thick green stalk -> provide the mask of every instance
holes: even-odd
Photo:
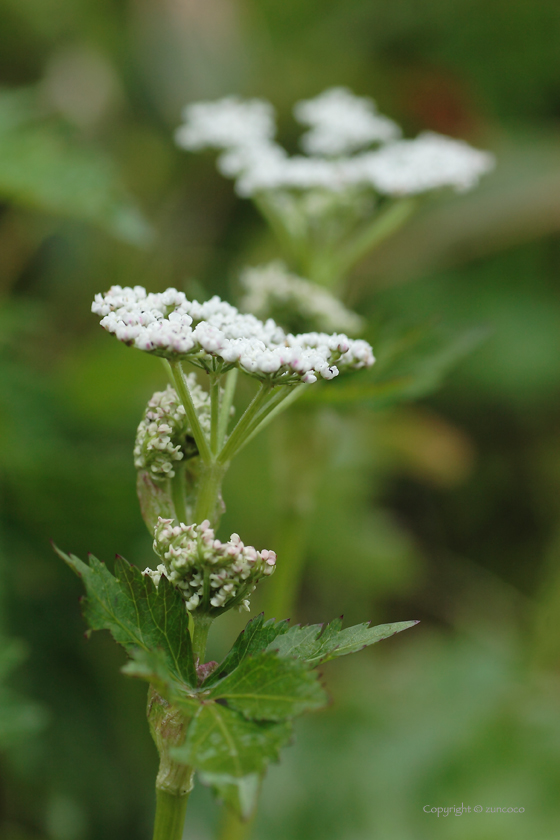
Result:
[[[173,794],[161,789],[156,788],[156,811],[154,827],[153,840],[181,840],[183,834],[183,830],[189,794],[186,794],[181,796]]]
[[[217,461],[211,461],[210,463],[202,464],[199,475],[197,497],[194,515],[194,522],[199,524],[206,519],[210,521],[213,527],[217,526],[222,510],[221,488],[224,476],[227,469],[227,465],[218,463]]]
[[[182,743],[188,723],[183,714],[160,696],[153,686],[150,686],[148,697],[148,719],[151,732],[159,752],[160,762],[156,783],[156,810],[153,840],[181,840],[188,798],[193,785],[194,768],[176,762],[171,758],[170,749]]]
[[[172,499],[176,518],[178,522],[187,522],[188,519],[185,486],[185,479],[184,470],[176,467],[174,476],[170,481]]]
[[[194,770],[190,767],[176,762],[170,757],[170,748],[181,744],[184,739],[188,721],[181,713],[166,701],[150,686],[148,701],[148,717],[151,731],[160,755],[160,765],[156,783],[156,809],[153,840],[181,840],[189,795],[193,785]],[[207,638],[212,619],[206,615],[194,615],[193,620],[192,644],[195,662],[203,664],[205,657]]]

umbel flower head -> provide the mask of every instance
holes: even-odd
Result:
[[[165,391],[155,392],[148,404],[143,418],[138,427],[134,451],[134,463],[137,470],[147,470],[153,479],[159,481],[175,477],[174,464],[184,459],[196,455],[197,451],[185,410],[175,390],[169,384]],[[210,430],[210,397],[198,383],[194,374],[189,374],[186,379],[202,430],[209,436]]]
[[[345,334],[313,332],[295,335],[287,334],[270,318],[264,323],[251,314],[241,314],[237,309],[216,296],[203,303],[188,300],[183,293],[171,288],[160,294],[148,294],[142,286],[128,287],[113,286],[106,294],[97,294],[91,310],[101,317],[101,325],[124,343],[171,360],[186,360],[209,372],[224,372],[235,367],[256,378],[274,385],[316,382],[318,378],[333,379],[341,370],[368,367],[374,363],[372,349],[366,341],[349,339]]]
[[[447,186],[460,191],[474,187],[481,176],[493,168],[495,160],[491,154],[473,148],[464,142],[430,132],[423,133],[413,140],[400,140],[400,128],[390,119],[378,113],[372,100],[356,96],[346,88],[331,88],[315,98],[297,103],[294,108],[295,119],[311,128],[300,139],[307,155],[290,156],[274,139],[273,107],[260,100],[243,100],[233,97],[214,102],[190,104],[184,111],[185,124],[176,131],[176,143],[191,152],[207,147],[222,151],[217,165],[224,176],[236,178],[236,190],[244,198],[276,190],[304,191],[315,190],[334,192],[369,190],[380,195],[401,196],[411,195]],[[377,143],[378,149],[368,148]]]
[[[246,268],[239,277],[245,292],[240,308],[263,318],[273,314],[278,319],[287,318],[289,323],[296,319],[323,331],[340,330],[351,335],[359,333],[364,327],[363,319],[359,315],[345,307],[343,303],[327,290],[288,271],[286,265],[279,260],[262,266]]]
[[[148,568],[144,571],[158,585],[162,575],[180,590],[189,612],[202,612],[215,616],[233,607],[249,611],[249,597],[261,579],[270,575],[275,571],[276,556],[274,552],[266,550],[258,551],[253,547],[244,545],[237,534],[232,534],[228,542],[223,543],[216,539],[208,519],[199,524],[173,524],[174,520],[160,518],[154,532],[154,550],[162,560],[155,571]]]

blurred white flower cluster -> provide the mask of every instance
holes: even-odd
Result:
[[[332,380],[341,370],[368,367],[374,363],[372,349],[366,341],[349,339],[345,334],[312,332],[295,335],[287,334],[270,318],[264,323],[251,314],[243,314],[216,296],[203,303],[188,300],[183,293],[171,288],[162,293],[148,294],[142,286],[128,287],[113,286],[105,295],[97,294],[91,310],[101,318],[101,325],[123,342],[148,352],[171,359],[184,359],[208,371],[215,371],[217,364],[222,372],[235,367],[260,380],[276,384],[314,383],[320,377]]]
[[[280,260],[262,266],[246,268],[239,277],[245,292],[239,308],[263,318],[287,311],[291,317],[295,315],[321,331],[342,331],[351,335],[359,333],[364,327],[363,319],[357,314],[348,309],[333,295],[327,290],[288,271],[287,267]]]
[[[367,147],[376,142],[387,143],[401,136],[400,126],[387,117],[377,113],[374,101],[368,98],[355,96],[348,89],[338,87],[327,90],[314,99],[298,102],[294,108],[294,116],[299,123],[311,127],[301,138],[302,149],[308,154],[334,156],[348,154]]]
[[[231,96],[215,102],[194,103],[186,107],[184,112],[185,124],[177,130],[176,139],[178,144],[191,150],[200,150],[208,147],[222,149],[245,148],[273,140],[276,130],[273,106],[266,101],[255,99],[244,101],[237,97]]]
[[[246,197],[269,191],[285,189],[300,190],[318,189],[339,192],[351,189],[370,189],[381,195],[400,196],[411,195],[446,186],[462,191],[475,186],[481,176],[493,168],[495,160],[491,154],[475,149],[465,142],[427,131],[413,140],[399,140],[400,129],[391,119],[377,113],[373,100],[356,96],[344,88],[331,88],[314,99],[298,102],[294,109],[295,119],[311,128],[300,138],[307,155],[290,156],[274,139],[275,127],[272,106],[261,100],[247,100],[231,97],[214,102],[189,104],[184,111],[184,123],[176,132],[176,142],[190,152],[212,147],[223,151],[217,164],[224,175],[235,178],[237,193]],[[375,143],[379,148],[369,149]]]
[[[173,524],[173,520],[159,517],[154,533],[154,550],[163,561],[155,571],[148,568],[143,571],[158,585],[163,575],[180,590],[189,611],[220,612],[233,607],[249,610],[249,597],[263,577],[269,576],[275,571],[276,553],[268,550],[257,551],[253,546],[245,546],[237,534],[232,534],[228,542],[223,543],[216,539],[208,519],[197,525]]]
[[[154,393],[147,406],[144,417],[138,426],[134,450],[134,462],[136,469],[149,471],[154,480],[173,478],[175,474],[173,463],[196,454],[196,448],[184,407],[174,389],[169,384],[165,391]],[[198,383],[193,373],[187,375],[187,384],[202,429],[208,436],[210,433],[210,397]]]

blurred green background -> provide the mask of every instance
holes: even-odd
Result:
[[[330,453],[314,512],[298,620],[323,621],[343,612],[348,621],[422,619],[421,626],[325,671],[335,704],[298,725],[296,743],[269,773],[255,830],[256,840],[418,840],[440,838],[553,840],[558,837],[560,769],[560,49],[560,7],[557,0],[281,0],[0,0],[0,440],[1,476],[0,835],[4,840],[139,840],[150,837],[156,756],[144,718],[145,688],[118,673],[124,657],[105,633],[86,642],[78,602],[82,587],[49,549],[50,537],[65,549],[110,559],[117,551],[142,567],[151,562],[149,539],[138,510],[131,452],[136,426],[151,392],[166,383],[155,359],[129,351],[103,333],[89,311],[91,296],[115,283],[144,285],[155,291],[174,285],[193,295],[220,294],[235,302],[241,266],[276,256],[275,245],[250,202],[238,200],[209,155],[188,156],[175,148],[171,137],[185,102],[235,93],[268,97],[278,109],[281,139],[293,149],[297,132],[290,115],[293,102],[340,83],[371,97],[411,135],[429,127],[496,152],[498,169],[468,196],[442,195],[426,201],[416,218],[354,272],[348,301],[367,318],[381,366],[399,337],[418,329],[424,339],[399,361],[412,400],[351,406],[333,404],[324,417]],[[273,545],[276,478],[269,457],[282,432],[279,426],[247,449],[228,475],[223,534],[235,529],[256,546]],[[211,838],[218,812],[208,791],[197,787],[187,822],[188,838]],[[427,815],[422,807],[459,805],[526,808],[524,814]],[[486,330],[486,339],[444,376],[463,353],[452,337],[473,329]],[[223,652],[240,620],[224,619],[211,640],[214,657]]]

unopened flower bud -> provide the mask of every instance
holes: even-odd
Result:
[[[170,385],[164,391],[155,393],[148,403],[144,417],[138,427],[134,451],[134,462],[137,470],[147,470],[152,478],[156,481],[175,477],[174,466],[180,461],[198,454],[196,449],[184,408],[176,392]],[[198,385],[195,374],[189,374],[187,378],[189,390],[203,430],[208,434],[210,427],[210,404],[209,395]]]
[[[208,519],[197,525],[173,525],[171,520],[160,517],[154,532],[154,550],[163,561],[155,571],[148,568],[144,571],[158,586],[162,574],[180,590],[189,612],[199,611],[215,615],[233,607],[243,610],[249,610],[249,596],[263,577],[269,576],[275,571],[276,553],[270,550],[257,551],[254,547],[244,545],[237,534],[233,534],[228,542],[223,543],[215,538]]]

